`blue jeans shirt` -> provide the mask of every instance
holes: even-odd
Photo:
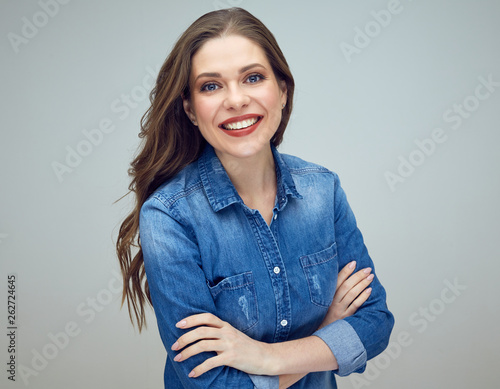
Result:
[[[352,316],[332,323],[317,331],[333,299],[339,270],[352,260],[357,260],[357,270],[373,265],[336,174],[320,166],[280,153],[273,147],[277,176],[277,195],[270,227],[258,211],[250,209],[243,203],[211,146],[207,145],[201,157],[159,188],[142,206],[140,222],[140,240],[144,256],[145,269],[161,338],[168,352],[164,374],[165,388],[278,388],[278,377],[251,375],[230,367],[215,368],[197,378],[188,378],[189,371],[216,353],[202,353],[180,363],[172,361],[175,354],[169,348],[185,332],[174,325],[184,317],[203,312],[212,313],[254,339],[265,342],[280,342],[316,335],[328,345],[338,362],[339,370],[311,373],[291,387],[296,388],[336,388],[334,373],[341,376],[364,371],[367,360],[382,352],[388,343],[394,320],[386,305],[386,294],[376,275],[371,285],[372,293],[362,307]]]

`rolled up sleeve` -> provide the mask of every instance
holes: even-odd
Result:
[[[270,376],[254,375],[250,374],[249,376],[253,383],[255,387],[255,389],[278,389],[279,387],[279,377],[277,376]]]
[[[323,328],[315,332],[313,335],[317,336],[323,340],[328,346],[336,358],[339,368],[334,372],[341,376],[346,376],[361,369],[365,366],[367,359],[366,351],[364,346],[357,334],[350,324],[343,320],[338,320]]]

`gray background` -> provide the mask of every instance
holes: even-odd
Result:
[[[165,355],[151,310],[148,330],[141,335],[130,325],[126,309],[121,310],[114,243],[119,224],[130,208],[130,198],[114,204],[128,189],[127,169],[138,144],[139,119],[148,106],[146,94],[153,83],[147,74],[156,72],[179,34],[201,14],[223,6],[240,5],[257,15],[275,34],[295,75],[296,85],[295,111],[281,150],[324,165],[339,174],[388,295],[388,304],[397,319],[389,350],[368,364],[367,373],[338,379],[340,388],[493,388],[500,359],[498,325],[500,318],[497,287],[499,215],[500,69],[500,2],[491,0],[462,1],[265,1],[261,0],[179,1],[65,1],[24,1],[4,0],[0,1],[1,51],[0,234],[0,301],[1,333],[7,333],[7,274],[17,273],[17,382],[7,381],[7,335],[0,336],[0,387],[67,388],[161,388]],[[435,128],[442,129],[441,141],[426,156],[419,150],[414,140],[430,139]],[[94,135],[94,145],[89,144],[83,130],[92,131],[108,119],[115,131]],[[414,161],[413,172],[407,167],[392,188],[387,179],[388,172],[399,175],[401,158]],[[85,155],[57,175],[53,167],[66,165],[67,154],[78,148]],[[495,80],[490,92],[480,86],[480,77]],[[458,127],[457,105],[464,106]],[[371,34],[363,40],[360,31]]]

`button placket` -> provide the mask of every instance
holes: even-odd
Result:
[[[279,342],[287,340],[290,330],[289,320],[291,311],[290,294],[284,264],[280,254],[279,246],[276,237],[277,225],[275,222],[268,225],[258,211],[254,215],[250,215],[249,220],[253,221],[254,228],[262,256],[268,267],[272,279],[271,284],[273,289],[276,304],[277,320],[277,328],[274,337],[274,342]],[[275,221],[279,209],[275,208],[272,220]]]

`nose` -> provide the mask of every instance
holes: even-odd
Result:
[[[224,101],[224,108],[230,110],[232,109],[237,111],[247,106],[251,100],[250,97],[243,88],[239,85],[231,85],[227,87],[226,93],[226,97]]]

